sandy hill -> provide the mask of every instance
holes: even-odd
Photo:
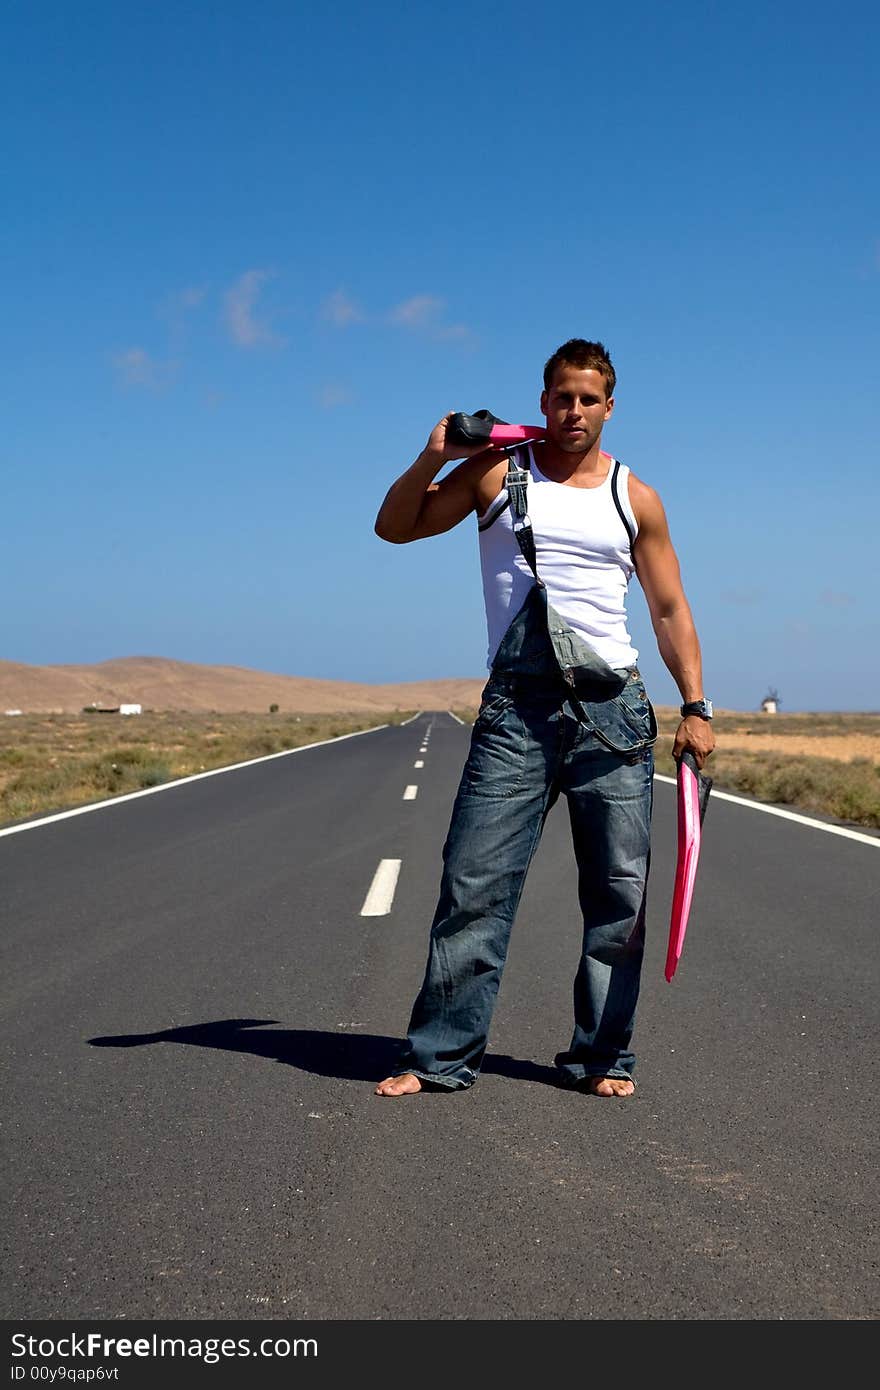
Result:
[[[273,702],[284,712],[322,713],[409,709],[440,709],[477,704],[486,678],[467,678],[397,684],[377,685],[276,675],[234,666],[208,666],[157,657],[130,657],[88,665],[33,666],[0,660],[0,710],[17,709],[25,713],[57,712],[74,713],[91,704],[112,706],[133,701],[150,710],[211,711],[225,713],[246,711],[265,712]]]

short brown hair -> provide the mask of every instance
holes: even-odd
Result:
[[[545,389],[550,389],[556,369],[563,364],[582,369],[593,369],[603,376],[606,386],[606,398],[610,398],[613,394],[616,384],[616,374],[609,355],[603,343],[574,338],[560,346],[548,360],[544,368],[543,378]]]

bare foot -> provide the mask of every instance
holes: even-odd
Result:
[[[628,1079],[613,1077],[592,1076],[588,1078],[587,1087],[589,1094],[601,1097],[624,1097],[631,1096],[634,1092],[634,1083]]]
[[[406,1094],[413,1094],[419,1092],[422,1088],[421,1081],[412,1072],[398,1076],[389,1077],[380,1083],[375,1090],[374,1094],[394,1097]]]

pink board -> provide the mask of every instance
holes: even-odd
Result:
[[[500,446],[505,446],[523,442],[527,440],[543,438],[546,433],[546,426],[528,425],[502,424],[498,423],[492,427],[490,435],[490,443]]]
[[[700,774],[692,754],[686,752],[678,763],[677,782],[678,850],[665,972],[666,981],[671,983],[681,956],[691,907],[701,844],[702,821],[712,782]]]
[[[511,424],[495,416],[484,408],[473,415],[455,412],[449,416],[447,424],[447,439],[449,443],[471,446],[500,447],[509,447],[531,439],[544,438],[547,428],[543,425]]]

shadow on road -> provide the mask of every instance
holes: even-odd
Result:
[[[176,1043],[253,1054],[323,1076],[362,1081],[380,1080],[394,1070],[400,1053],[400,1042],[383,1036],[288,1029],[266,1032],[256,1030],[275,1024],[276,1020],[230,1019],[150,1033],[97,1037],[88,1040],[91,1046],[120,1048],[144,1046],[160,1043]],[[485,1058],[481,1072],[556,1086],[558,1082],[556,1071],[551,1067],[497,1053],[488,1053]]]

